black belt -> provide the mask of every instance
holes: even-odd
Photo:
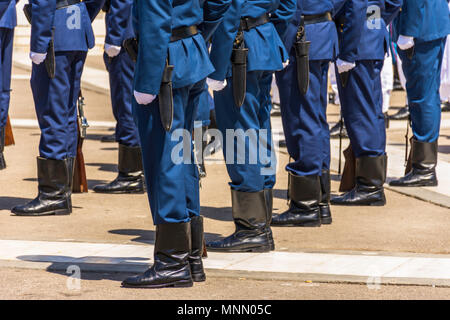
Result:
[[[332,16],[330,12],[327,12],[323,14],[311,15],[305,15],[304,18],[305,25],[311,24],[315,24],[329,21],[333,21]]]
[[[191,37],[199,33],[196,25],[191,25],[193,26],[181,27],[174,29],[172,29],[172,34],[170,38],[170,42],[174,42],[180,40]]]
[[[270,18],[268,14],[266,13],[256,18],[249,17],[245,17],[241,18],[239,30],[246,31],[248,31],[256,27],[267,23],[270,22]]]
[[[71,6],[77,4],[81,2],[81,0],[58,0],[56,4],[56,9],[59,9]]]

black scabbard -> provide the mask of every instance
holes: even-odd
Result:
[[[239,31],[236,38],[232,52],[231,60],[232,66],[232,80],[233,94],[234,102],[236,106],[241,107],[245,101],[246,91],[247,60],[248,50],[249,49],[244,47],[243,32]]]
[[[168,132],[171,130],[173,121],[173,92],[172,77],[174,66],[168,64],[168,61],[166,61],[166,65],[163,74],[160,90],[158,97],[159,101],[159,107],[161,122],[164,129]]]
[[[406,50],[405,51],[408,59],[411,60],[413,59],[415,52],[415,46],[412,47]]]
[[[306,35],[304,23],[304,18],[302,17],[299,28],[298,28],[296,41],[294,45],[296,55],[297,69],[297,79],[299,91],[305,96],[307,92],[309,87],[309,50],[311,42],[306,40]]]
[[[348,82],[349,76],[349,71],[345,72],[343,72],[339,74],[341,80],[341,84],[343,88],[345,88]]]
[[[124,40],[122,45],[125,50],[131,59],[131,60],[135,62],[137,61],[138,51],[138,42],[137,38],[130,38]]]
[[[47,73],[49,77],[49,78],[53,79],[55,76],[55,58],[54,39],[54,26],[52,29],[52,38],[49,44],[49,46],[47,51],[47,55],[45,61],[44,61]]]

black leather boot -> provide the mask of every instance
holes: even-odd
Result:
[[[94,187],[93,191],[100,193],[120,194],[131,193],[145,193],[145,185],[143,173],[142,156],[140,147],[130,147],[120,144],[119,145],[118,171],[119,171],[117,178],[108,184],[98,185]]]
[[[6,168],[6,164],[3,152],[4,152],[5,140],[5,129],[4,127],[0,127],[0,170],[4,169]]]
[[[275,250],[275,245],[274,243],[272,231],[270,227],[272,219],[273,211],[273,189],[264,189],[264,193],[266,202],[267,214],[267,228],[266,228],[269,235],[269,239],[270,249],[271,251]]]
[[[55,215],[66,215],[72,213],[71,194],[71,187],[70,189],[71,178],[69,173],[73,168],[73,163],[71,170],[70,159],[60,160],[55,160],[38,157],[37,159],[38,179],[38,196],[28,204],[16,206],[11,210],[13,214],[20,216],[32,216]]]
[[[437,163],[437,153],[438,147],[437,140],[431,143],[419,142],[414,138],[410,140],[412,144],[411,149],[412,170],[403,177],[399,179],[391,181],[389,184],[392,186],[407,187],[434,186],[438,185],[435,168]]]
[[[191,222],[185,223],[175,223],[161,224],[156,226],[156,236],[154,252],[154,265],[141,275],[130,277],[122,282],[122,287],[137,288],[152,288],[175,287],[191,287],[193,284],[189,260],[189,256],[191,251]]]
[[[330,207],[330,191],[331,187],[330,176],[330,171],[328,170],[322,170],[322,174],[320,178],[321,192],[322,196],[319,205],[321,221],[322,224],[330,224],[332,223],[332,219]]]
[[[320,179],[318,175],[301,176],[295,175],[289,172],[289,184],[288,188],[289,198],[289,209],[283,213],[278,215],[274,215],[272,219],[272,226],[288,226],[311,227],[317,227],[321,226],[319,203],[321,200],[321,188]]]
[[[404,107],[400,108],[397,113],[394,114],[389,116],[389,119],[392,120],[404,120],[408,119],[408,118],[410,114],[408,105]]]
[[[268,217],[268,211],[266,198],[264,190],[256,192],[242,192],[231,189],[232,199],[232,213],[236,229],[233,234],[221,240],[207,243],[206,246],[209,251],[230,252],[269,252],[273,247],[273,240],[272,233],[270,229],[270,221]]]
[[[204,243],[204,239],[203,216],[192,216],[191,219],[191,232],[192,246],[191,251],[189,257],[189,261],[193,282],[202,282],[206,280],[206,276],[204,270],[202,260],[203,249]]]
[[[362,157],[356,158],[356,170],[355,168],[356,183],[355,187],[351,190],[343,195],[337,196],[331,198],[331,204],[340,205],[358,205],[362,206],[367,205],[382,206],[386,204],[383,184],[384,184],[386,178],[387,156],[383,155],[384,156],[370,157]]]

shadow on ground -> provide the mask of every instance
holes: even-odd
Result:
[[[132,239],[130,241],[148,244],[154,244],[155,240],[156,233],[152,230],[130,229],[118,229],[116,230],[110,230],[109,233],[117,235],[133,236],[137,237]],[[216,239],[221,236],[220,235],[215,233],[210,233],[204,232],[204,236],[206,240],[212,239]]]
[[[27,203],[33,199],[15,197],[1,196],[0,197],[0,210],[9,210],[14,207],[18,205]]]
[[[118,170],[117,164],[105,163],[86,163],[87,166],[98,167],[98,170],[102,171],[113,172],[117,172]]]

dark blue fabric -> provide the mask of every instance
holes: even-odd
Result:
[[[214,92],[215,108],[218,128],[221,132],[224,140],[223,145],[224,156],[227,163],[226,168],[231,179],[230,186],[235,190],[246,192],[254,192],[272,188],[275,182],[276,163],[270,160],[275,156],[271,144],[272,134],[270,126],[270,112],[271,108],[270,97],[270,85],[272,73],[263,71],[253,71],[247,73],[247,90],[244,104],[240,107],[235,106],[232,93],[233,88],[231,79],[226,80],[228,84],[223,90]],[[227,129],[230,134],[241,132],[250,134],[254,132],[253,139],[245,137],[245,144],[233,136],[227,137]],[[238,146],[245,146],[239,153]],[[227,150],[233,148],[234,152]],[[249,160],[253,157],[253,163]],[[259,156],[264,154],[264,158]]]
[[[33,64],[31,79],[31,87],[36,110],[37,117],[41,131],[41,137],[39,147],[39,152],[41,157],[49,159],[61,160],[70,157],[76,157],[77,137],[77,101],[80,89],[80,81],[83,68],[86,57],[86,52],[82,51],[74,51],[70,52],[57,52],[55,56],[55,63],[56,67],[55,78],[49,79],[44,63],[37,65]]]
[[[198,99],[196,103],[198,106],[196,114],[195,119],[194,127],[197,128],[204,126],[209,126],[210,122],[210,95],[208,91],[208,87],[205,82],[205,85],[202,94],[198,96]]]
[[[414,37],[416,42],[425,42],[439,39],[447,36],[450,32],[450,19],[449,14],[448,1],[444,0],[404,0],[401,13],[397,17],[394,22],[394,31],[395,29],[394,41],[396,41],[399,35]]]
[[[119,54],[113,58],[111,58],[104,54],[104,63],[109,73],[109,77],[111,101],[113,113],[117,123],[115,133],[117,142],[124,145],[134,147],[139,145],[139,139],[138,134],[132,113],[133,90],[132,86],[134,70],[134,63],[123,49]]]
[[[54,28],[54,43],[55,51],[86,51],[94,46],[95,40],[91,25],[91,21],[95,18],[103,4],[104,0],[90,0],[74,5],[56,10],[56,0],[30,0],[32,7],[31,51],[39,53],[46,53],[52,36],[52,28]]]
[[[222,23],[218,27],[217,31],[212,38],[212,44],[210,57],[216,71],[208,77],[217,80],[223,80],[231,75],[231,57],[233,45],[240,23],[241,17],[258,17],[266,13],[273,12],[278,6],[281,1],[275,0],[263,0],[255,1],[233,0],[230,8],[227,12]],[[286,61],[287,57],[287,53],[277,31],[272,23],[267,23],[254,28],[247,32],[244,32],[244,40],[246,48],[248,48],[247,71],[273,71],[282,69],[282,62]],[[293,14],[295,8],[291,7],[292,13]]]
[[[345,88],[342,88],[340,76],[336,70],[338,88],[341,105],[341,110],[354,153],[356,157],[385,155],[386,139],[385,121],[382,109],[381,70],[383,68],[383,60],[356,61],[356,67],[349,72],[348,82]]]
[[[135,32],[139,38],[139,52],[135,71],[134,84],[135,91],[152,94],[158,94],[166,60],[169,50],[169,61],[175,66],[173,82],[174,88],[180,88],[192,85],[208,76],[214,69],[208,57],[208,51],[203,37],[199,34],[193,37],[169,43],[171,30],[182,26],[201,25],[203,21],[209,23],[207,30],[214,29],[221,20],[220,17],[230,4],[230,0],[205,0],[208,2],[197,0],[165,0],[163,1],[135,1],[133,8],[133,21]],[[205,5],[210,3],[215,5]]]
[[[137,125],[142,147],[143,161],[148,196],[154,224],[188,222],[193,215],[199,215],[200,210],[199,195],[199,179],[197,166],[193,163],[194,157],[192,146],[191,137],[186,137],[180,153],[185,153],[188,161],[179,163],[174,162],[171,156],[178,144],[183,143],[182,138],[173,141],[174,132],[182,130],[190,134],[193,128],[194,117],[197,107],[196,101],[204,91],[205,80],[203,80],[193,85],[173,90],[174,108],[174,116],[172,128],[168,133],[162,128],[160,117],[158,99],[146,106],[139,105],[133,100],[133,114]]]
[[[414,55],[411,60],[407,57],[404,51],[399,50],[399,55],[402,61],[402,66],[406,80],[406,86],[409,108],[411,115],[411,122],[413,134],[418,141],[425,142],[433,142],[437,140],[439,136],[441,115],[440,98],[439,92],[441,77],[441,69],[446,39],[446,37],[432,41],[416,43]]]
[[[106,13],[105,17],[106,29],[106,34],[105,43],[112,45],[121,46],[124,40],[134,37],[134,32],[133,28],[131,15],[132,11],[133,0],[111,0],[110,6],[110,10]]]
[[[327,96],[327,81],[329,60],[319,61],[315,60],[310,62],[310,85],[307,94],[303,95],[299,92],[296,72],[297,64],[295,57],[292,57],[291,63],[285,70],[277,73],[277,82],[280,93],[281,114],[288,152],[293,161],[287,165],[286,170],[300,176],[307,175],[321,175],[323,169],[329,169],[330,151],[329,130],[326,118]]]
[[[0,127],[5,127],[6,125],[10,101],[11,80],[12,60],[14,29],[6,28],[0,28],[0,70],[1,74],[0,81]]]
[[[0,28],[5,28],[12,29],[16,27],[17,23],[16,5],[17,1],[15,0],[1,0],[0,3]]]

